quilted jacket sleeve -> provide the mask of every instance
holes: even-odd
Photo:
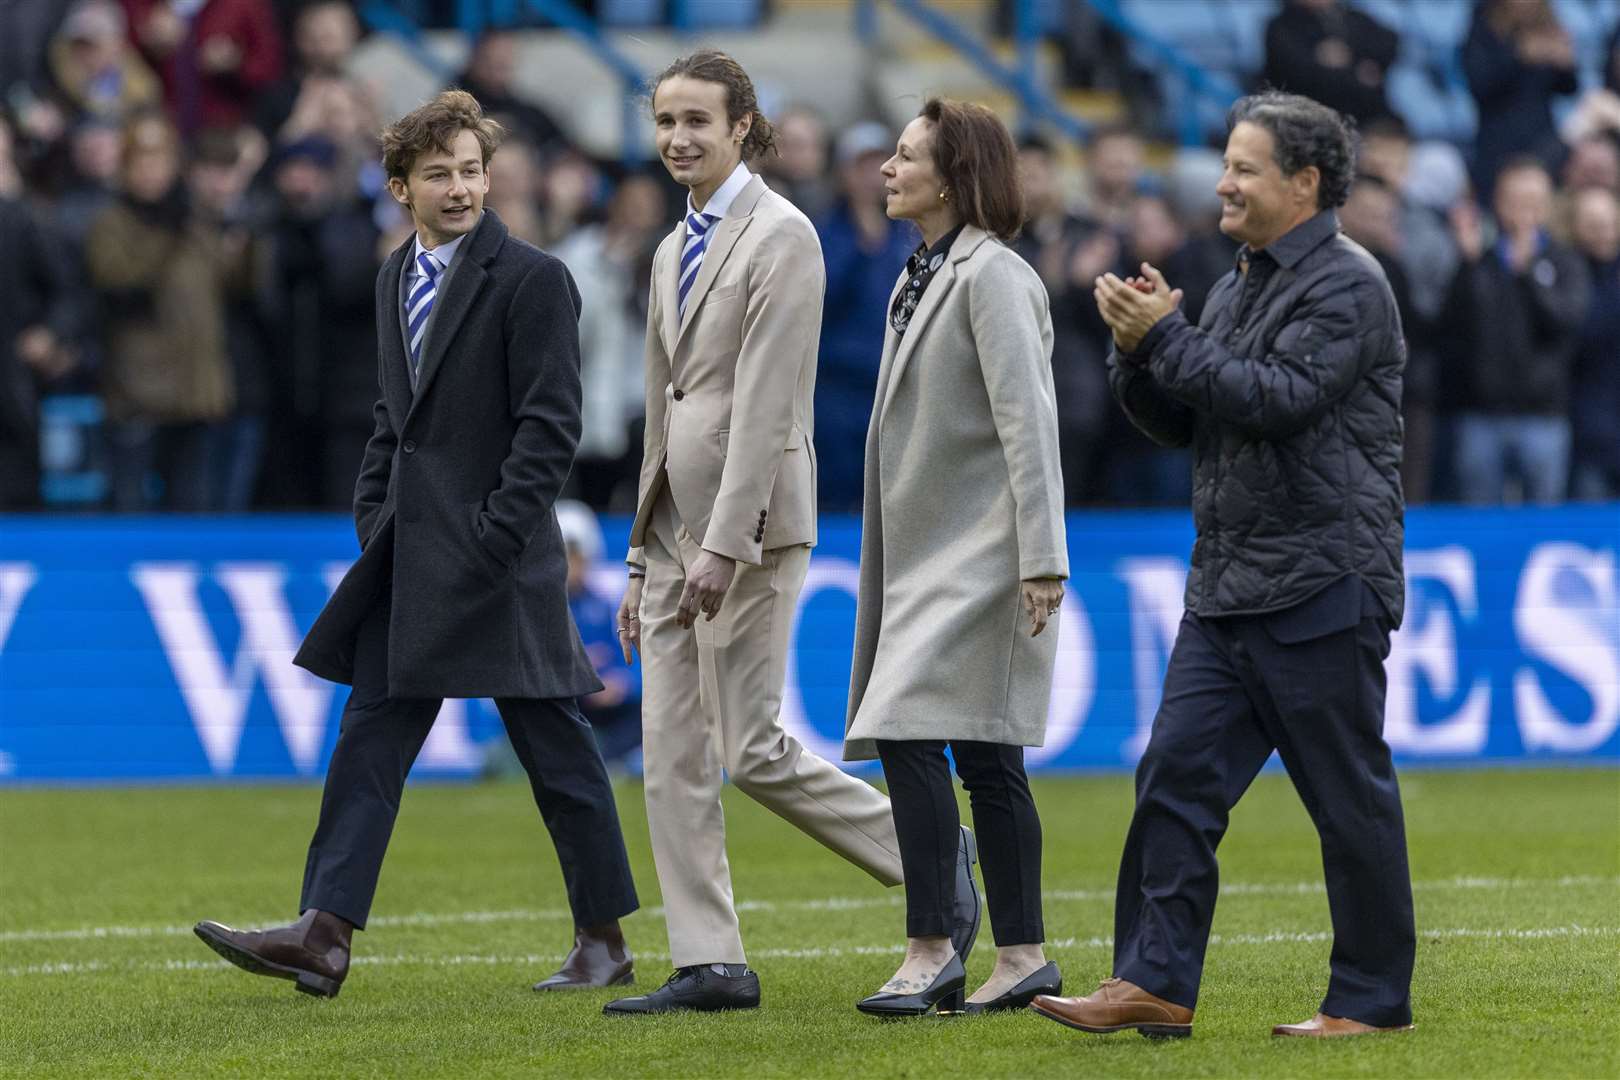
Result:
[[[1355,386],[1372,358],[1381,355],[1390,335],[1399,331],[1386,289],[1371,277],[1324,274],[1306,286],[1265,354],[1246,356],[1234,354],[1217,338],[1191,324],[1178,310],[1165,317],[1142,342],[1142,351],[1150,353],[1147,368],[1158,387],[1174,400],[1261,439],[1280,440],[1304,430]]]

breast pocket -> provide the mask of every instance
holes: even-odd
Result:
[[[718,285],[712,288],[706,296],[703,303],[703,307],[712,307],[730,300],[737,294],[738,285],[733,282],[725,285]]]

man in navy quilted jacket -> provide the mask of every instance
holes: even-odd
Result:
[[[1196,529],[1183,619],[1168,667],[1162,700],[1136,779],[1137,800],[1118,879],[1113,977],[1085,998],[1036,998],[1035,1009],[1074,1028],[1097,1032],[1134,1029],[1151,1036],[1189,1035],[1217,893],[1216,851],[1231,810],[1275,749],[1320,833],[1334,938],[1327,992],[1312,1020],[1274,1027],[1274,1035],[1324,1037],[1408,1029],[1415,934],[1401,801],[1383,726],[1389,636],[1401,619],[1404,597],[1401,396],[1405,349],[1394,297],[1376,259],[1340,232],[1336,214],[1354,178],[1352,130],[1340,115],[1309,98],[1272,92],[1243,98],[1232,107],[1220,194],[1222,232],[1242,243],[1234,270],[1215,284],[1196,327],[1176,309],[1182,296],[1149,264],[1138,278],[1100,277],[1094,294],[1116,345],[1109,359],[1111,389],[1134,424],[1163,445],[1193,447]]]

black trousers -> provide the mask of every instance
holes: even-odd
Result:
[[[972,741],[950,741],[951,755],[968,794],[981,861],[994,940],[998,946],[1041,943],[1045,939],[1041,901],[1041,827],[1024,768],[1022,747]],[[945,741],[879,741],[877,747],[889,790],[905,879],[908,937],[936,936],[951,933],[956,889],[960,823]]]
[[[1120,869],[1116,907],[1114,974],[1178,1005],[1195,1006],[1218,889],[1217,847],[1228,825],[1228,815],[1275,748],[1319,833],[1333,933],[1330,982],[1320,1012],[1382,1027],[1409,1023],[1415,932],[1401,800],[1388,746],[1382,738],[1389,631],[1383,619],[1368,614],[1333,632],[1301,641],[1273,616],[1207,618],[1186,614],[1173,647],[1158,715],[1136,774],[1136,805]]]
[[[387,696],[388,604],[384,599],[362,624],[357,640],[353,684],[327,774],[319,822],[308,853],[300,909],[328,910],[361,928],[365,926],[408,773],[440,709],[442,699],[394,699]],[[616,919],[635,911],[638,904],[610,782],[591,730],[572,699],[497,699],[497,705],[518,758],[528,774],[536,803],[557,851],[575,924],[588,927]]]

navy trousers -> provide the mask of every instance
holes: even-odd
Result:
[[[1233,808],[1275,748],[1319,833],[1333,933],[1330,982],[1320,1012],[1377,1026],[1411,1023],[1409,991],[1415,952],[1414,921],[1401,801],[1389,749],[1382,736],[1389,626],[1369,590],[1364,605],[1341,621],[1320,603],[1278,615],[1207,618],[1185,614],[1170,660],[1161,705],[1136,776],[1136,805],[1120,869],[1116,906],[1114,974],[1180,1006],[1195,1007],[1218,889],[1217,849]],[[1326,598],[1342,609],[1343,589]]]
[[[353,684],[327,774],[318,825],[307,856],[300,911],[315,908],[335,914],[364,929],[406,779],[441,707],[442,699],[395,699],[387,696],[388,602],[384,598],[360,626],[356,648]],[[575,924],[592,927],[630,914],[638,904],[610,782],[592,731],[572,699],[497,699],[497,705],[518,758],[529,776],[534,798],[557,851]]]

